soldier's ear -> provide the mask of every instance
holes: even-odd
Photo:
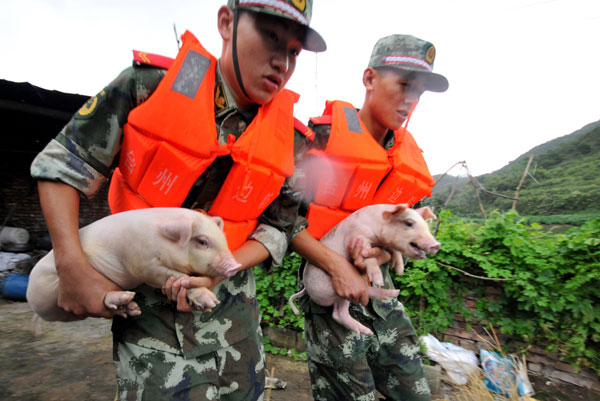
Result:
[[[233,32],[234,12],[230,8],[226,6],[222,6],[218,12],[218,21],[217,23],[219,32],[224,42],[230,42],[233,36]]]
[[[377,75],[377,73],[375,69],[371,67],[368,67],[364,70],[363,75],[363,84],[365,87],[367,91],[372,90],[373,89],[374,81]]]

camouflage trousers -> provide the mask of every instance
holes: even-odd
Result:
[[[223,401],[263,401],[265,379],[264,370],[265,364],[262,334],[260,330],[257,334],[242,341],[209,354],[194,358],[186,359],[181,355],[151,349],[124,342],[115,343],[113,352],[117,375],[117,399],[121,401],[165,401],[169,400],[192,401],[216,400]]]
[[[353,400],[367,401],[376,400],[376,389],[384,396],[386,400],[405,401],[427,401],[431,399],[430,390],[424,374],[418,341],[413,327],[408,316],[400,303],[384,319],[376,316],[374,312],[366,314],[362,311],[371,308],[371,304],[366,308],[351,306],[350,311],[351,315],[374,332],[372,336],[361,335],[351,331],[335,322],[331,315],[331,308],[324,309],[311,303],[312,307],[305,308],[305,332],[309,370],[313,394],[315,401]]]

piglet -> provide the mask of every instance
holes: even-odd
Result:
[[[81,229],[79,233],[83,249],[93,267],[125,290],[132,289],[144,283],[159,289],[170,276],[181,277],[193,275],[232,277],[240,266],[229,250],[223,231],[223,220],[219,217],[212,217],[197,211],[181,208],[148,208],[128,211],[107,216]],[[52,250],[35,265],[30,275],[26,296],[31,309],[45,321],[70,321],[78,318],[57,306],[59,279]],[[133,300],[135,293],[130,291],[110,291],[105,295],[104,302],[107,308],[124,317],[141,314],[139,307]],[[188,289],[188,301],[199,310],[208,311],[219,303],[214,293],[206,288]]]
[[[439,250],[440,244],[432,235],[425,220],[436,217],[428,207],[412,209],[405,204],[392,205],[378,204],[359,209],[332,228],[320,241],[326,246],[350,260],[348,248],[351,240],[363,239],[363,248],[378,247],[386,249],[392,256],[391,262],[397,274],[401,275],[404,271],[403,256],[412,259],[424,259],[427,253],[434,254]],[[323,306],[334,306],[333,319],[350,330],[369,335],[373,334],[369,329],[351,317],[349,313],[349,301],[338,296],[335,292],[329,275],[317,266],[307,263],[304,273],[304,289],[290,297],[289,302],[295,314],[299,314],[293,300],[307,293],[314,302]],[[375,258],[366,258],[365,263],[369,279],[374,284],[380,286],[384,284],[382,274]],[[379,299],[387,299],[398,296],[399,291],[368,286],[369,297]]]

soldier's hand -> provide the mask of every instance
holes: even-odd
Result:
[[[177,310],[181,312],[189,312],[197,310],[196,308],[189,303],[187,289],[203,287],[210,289],[212,291],[214,288],[224,277],[189,276],[191,277],[179,277],[181,278],[170,277],[165,283],[162,288],[162,293],[166,295],[171,301],[177,302]]]
[[[348,251],[355,266],[362,272],[366,271],[365,259],[372,257],[376,258],[377,264],[380,265],[387,263],[391,260],[392,256],[389,252],[382,248],[378,247],[364,247],[364,242],[362,238],[353,238],[348,245]]]
[[[340,259],[336,264],[336,268],[330,276],[335,291],[337,295],[353,303],[360,304],[364,306],[368,305],[369,299],[366,281],[359,271],[343,257],[340,257]]]
[[[85,255],[82,257],[76,257],[63,259],[62,266],[56,271],[63,271],[59,274],[58,297],[58,306],[68,312],[72,313],[81,319],[88,317],[94,317],[113,318],[113,312],[106,308],[104,302],[105,294],[109,291],[123,291],[117,285],[95,270],[89,263]]]

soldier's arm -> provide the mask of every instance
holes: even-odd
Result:
[[[79,194],[74,188],[61,182],[45,181],[39,181],[38,186],[40,200],[47,226],[51,237],[57,272],[59,276],[58,297],[58,305],[65,310],[82,318],[90,316],[111,318],[112,314],[104,306],[103,300],[106,292],[120,289],[115,284],[96,271],[90,266],[86,256],[83,251],[79,239],[78,225],[79,203]]]
[[[31,167],[32,177],[38,180],[40,202],[52,241],[59,281],[59,306],[81,317],[90,316],[111,317],[111,313],[104,308],[103,300],[105,292],[119,288],[92,268],[83,252],[78,233],[79,201],[81,196],[93,196],[107,182],[118,151],[122,133],[122,127],[130,110],[149,95],[150,91],[139,94],[140,85],[136,85],[137,69],[130,68],[126,70],[112,83],[87,102],[61,131],[34,160]],[[142,75],[146,76],[149,70],[143,70]],[[154,88],[161,80],[157,78]],[[155,77],[162,76],[154,72]]]

